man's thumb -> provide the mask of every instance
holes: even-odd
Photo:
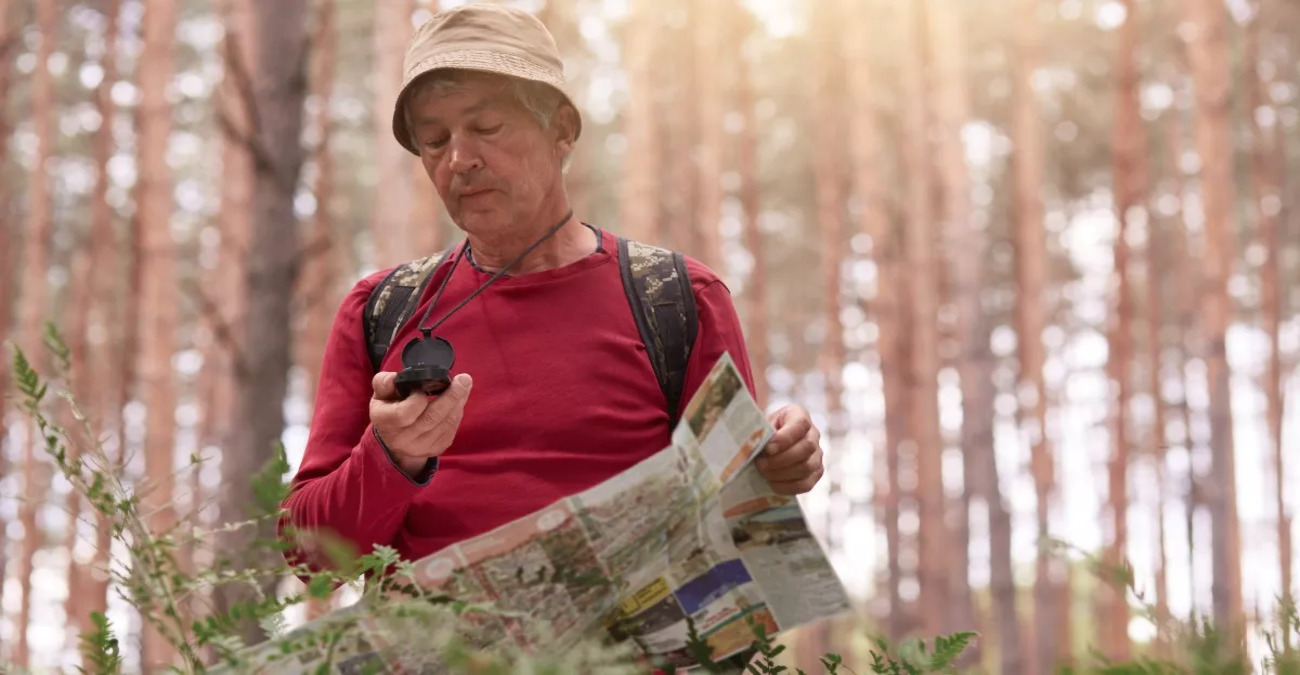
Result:
[[[395,384],[396,373],[385,371],[376,373],[372,380],[372,387],[375,397],[382,400],[395,400],[397,397],[397,390]]]
[[[457,396],[464,397],[468,395],[473,383],[472,377],[467,373],[460,373],[455,376],[452,381],[451,386]]]

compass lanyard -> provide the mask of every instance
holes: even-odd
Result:
[[[574,216],[571,208],[563,217],[542,236],[505,267],[496,272],[493,276],[481,285],[472,293],[445,314],[431,326],[425,325],[438,302],[461,259],[467,256],[470,250],[470,244],[468,239],[454,260],[451,267],[439,286],[433,300],[425,311],[418,325],[420,332],[426,340],[430,339],[433,332],[454,314],[485,289],[510,270],[541,244],[552,236],[568,222]]]

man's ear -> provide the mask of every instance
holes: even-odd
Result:
[[[567,104],[562,104],[557,111],[554,122],[557,133],[557,142],[559,147],[566,155],[571,153],[576,142],[578,123],[578,113],[573,107]]]

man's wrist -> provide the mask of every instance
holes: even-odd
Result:
[[[372,426],[372,435],[392,465],[401,472],[410,480],[419,485],[426,485],[436,471],[438,462],[436,457],[430,458],[414,458],[396,453],[390,448],[376,429]]]

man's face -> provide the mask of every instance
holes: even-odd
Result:
[[[490,238],[502,234],[511,227],[537,219],[548,197],[561,189],[562,162],[567,141],[558,115],[549,128],[543,128],[534,116],[515,99],[500,76],[472,72],[462,76],[457,89],[443,93],[419,93],[408,102],[412,132],[423,164],[454,222],[468,233]]]

